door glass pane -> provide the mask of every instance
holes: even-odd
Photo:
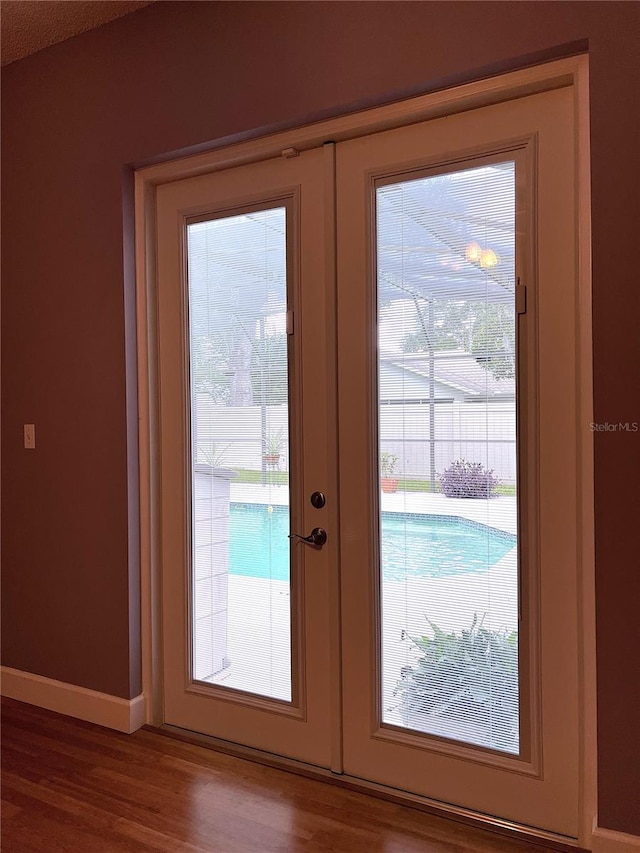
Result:
[[[379,431],[382,631],[381,684],[382,722],[509,753],[519,753],[517,502],[516,493],[515,164],[511,161],[377,186],[377,272],[379,331]]]
[[[282,700],[291,701],[291,635],[289,541],[289,463],[286,244],[286,208],[280,207],[193,223],[188,226],[188,264],[192,457],[192,677],[197,680]]]

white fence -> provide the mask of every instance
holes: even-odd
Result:
[[[433,437],[430,432],[431,408],[429,404],[383,405],[380,411],[380,431],[381,449],[397,455],[399,461],[397,473],[402,478],[430,479],[432,438],[436,473],[440,473],[452,462],[458,459],[481,463],[505,483],[514,483],[516,478],[515,401],[491,401],[486,403],[444,402],[433,405]],[[195,434],[199,461],[234,468],[260,470],[263,464],[263,439],[282,438],[281,458],[277,466],[282,471],[288,467],[287,406],[249,407],[228,407],[215,405],[206,395],[199,395]]]
[[[198,395],[194,423],[194,441],[198,450],[198,461],[210,463],[222,467],[261,470],[265,444],[280,439],[282,444],[279,468],[284,471],[288,466],[288,436],[287,405],[261,407],[257,406],[247,407],[221,406],[213,403],[208,395]]]
[[[398,472],[402,477],[430,478],[432,437],[435,460],[435,472],[440,473],[452,462],[459,459],[481,463],[505,483],[514,483],[516,478],[515,403],[502,401],[486,403],[436,403],[433,407],[433,437],[430,432],[430,404],[398,405],[382,406],[380,412],[380,433],[381,449],[397,455],[399,461]]]

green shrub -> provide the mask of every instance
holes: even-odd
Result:
[[[465,498],[488,498],[493,496],[496,488],[500,483],[499,479],[495,476],[493,471],[485,469],[481,463],[473,463],[460,459],[452,463],[439,477],[442,492],[448,497]]]
[[[414,665],[403,667],[394,694],[400,697],[400,709],[405,719],[412,724],[413,715],[427,714],[473,722],[495,721],[489,735],[491,747],[513,750],[517,744],[519,706],[518,689],[518,637],[516,631],[496,631],[485,628],[475,614],[471,626],[460,633],[446,633],[428,619],[433,636],[412,637],[404,631],[402,637],[420,651],[420,656]]]

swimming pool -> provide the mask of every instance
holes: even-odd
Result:
[[[401,580],[407,577],[442,577],[485,572],[517,544],[515,536],[478,523],[457,517],[382,512],[382,559],[383,577],[387,580]],[[229,568],[230,574],[281,580],[289,580],[289,520],[287,507],[231,503]]]

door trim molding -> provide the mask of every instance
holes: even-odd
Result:
[[[576,301],[577,319],[578,405],[576,425],[579,484],[579,536],[580,756],[580,843],[590,847],[597,799],[594,515],[593,460],[593,437],[588,425],[593,421],[589,108],[588,56],[582,55],[530,67],[380,107],[364,110],[199,154],[139,169],[135,174],[135,238],[139,444],[142,678],[148,723],[159,725],[163,720],[162,699],[160,593],[160,480],[158,450],[157,318],[155,300],[155,193],[158,185],[235,166],[283,156],[294,156],[300,151],[336,142],[559,88],[573,87],[576,123],[578,267]]]
[[[428,94],[404,99],[384,106],[352,112],[335,118],[233,144],[206,152],[140,168],[135,174],[148,184],[156,185],[274,157],[291,157],[303,150],[322,146],[326,142],[336,142],[420,122],[554,89],[575,85],[579,69],[587,63],[587,57],[583,55],[559,60],[484,79]]]

